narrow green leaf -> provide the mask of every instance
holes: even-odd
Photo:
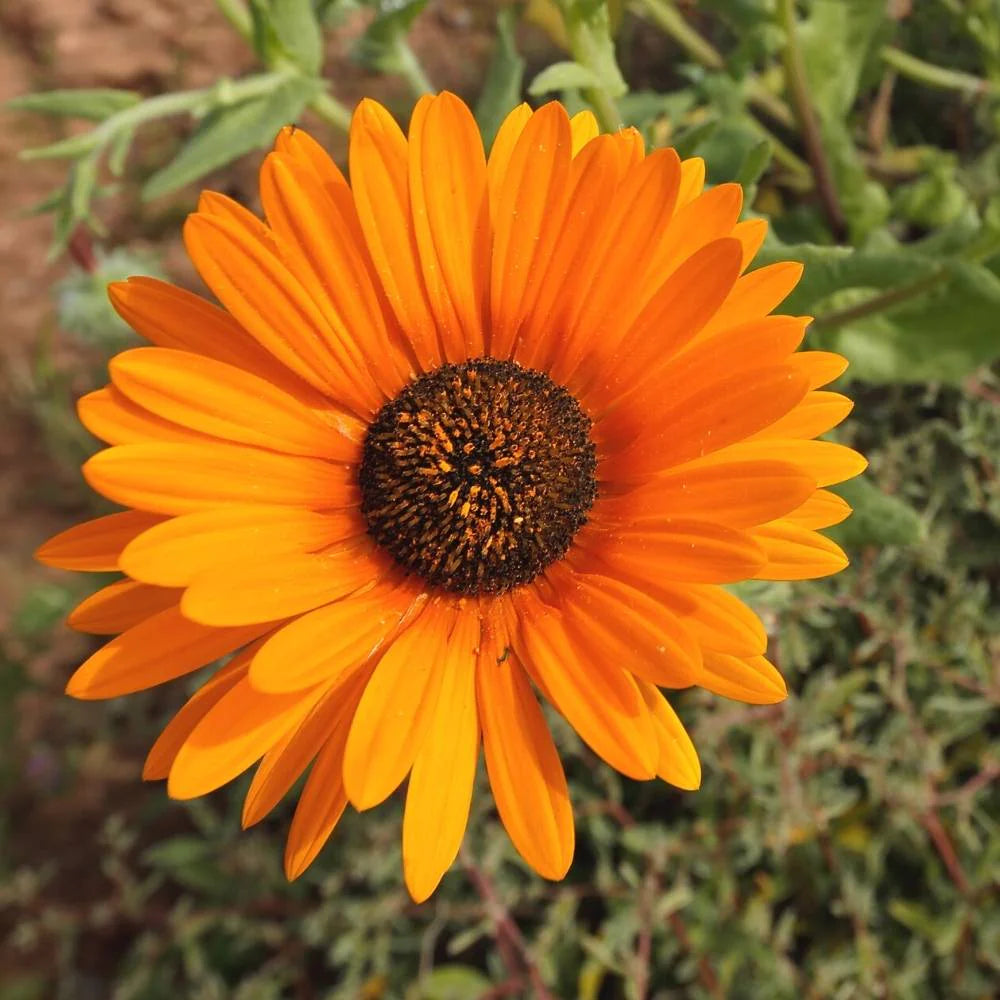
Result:
[[[71,136],[45,146],[23,150],[19,155],[20,160],[29,161],[41,159],[74,159],[99,146],[99,140],[92,131],[75,136]]]
[[[319,75],[323,56],[323,45],[322,32],[311,0],[270,0],[268,7],[268,16],[278,43],[289,60],[309,76]]]
[[[537,96],[556,91],[601,87],[601,78],[589,68],[573,61],[562,61],[551,65],[535,76],[528,88],[529,95]]]
[[[269,145],[283,125],[293,122],[311,98],[322,89],[322,81],[301,77],[289,77],[277,84],[272,93],[237,104],[217,109],[208,115],[174,160],[150,178],[143,189],[143,199],[152,199],[175,190],[230,162],[242,154]]]
[[[405,37],[414,19],[426,7],[426,0],[369,0],[365,5],[375,9],[375,17],[354,48],[354,57],[365,66],[386,73],[403,73],[406,69],[402,48],[405,44]]]
[[[770,164],[773,154],[773,146],[769,140],[764,139],[746,151],[741,165],[735,176],[736,181],[745,187],[755,185]]]
[[[98,89],[58,90],[22,95],[6,101],[4,106],[11,110],[20,110],[61,117],[84,118],[100,122],[116,112],[137,104],[141,99],[139,94],[131,91],[100,88]]]
[[[834,490],[846,500],[854,509],[853,515],[841,524],[829,529],[829,534],[848,549],[870,544],[881,545],[908,546],[916,544],[924,538],[924,526],[920,516],[910,505],[897,497],[885,493],[876,486],[870,474],[836,486]]]
[[[497,37],[495,49],[475,111],[486,148],[489,148],[503,119],[520,102],[525,62],[517,51],[514,30],[516,23],[516,11],[512,8],[505,8],[497,15]]]

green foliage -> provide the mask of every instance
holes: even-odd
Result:
[[[592,1000],[837,1000],[856,997],[974,1000],[992,996],[1000,973],[998,696],[1000,527],[998,365],[1000,357],[1000,31],[995,0],[896,5],[864,0],[707,0],[695,6],[664,0],[536,0],[491,6],[482,19],[498,28],[475,110],[488,147],[503,116],[526,96],[539,103],[555,90],[575,109],[591,106],[605,128],[634,124],[650,143],[706,158],[710,184],[736,179],[746,187],[746,215],[767,214],[772,232],[756,264],[801,259],[806,273],[782,311],[815,316],[806,346],[843,352],[852,364],[840,387],[857,402],[839,437],[869,457],[869,472],[837,489],[856,513],[829,533],[848,549],[853,565],[831,581],[737,587],[763,616],[792,696],[784,705],[756,709],[691,691],[672,695],[701,752],[705,785],[694,794],[623,780],[598,763],[557,717],[550,720],[567,765],[578,825],[576,861],[565,883],[548,884],[527,872],[503,835],[481,773],[463,857],[428,905],[414,907],[401,885],[400,797],[360,817],[349,813],[313,868],[289,886],[279,865],[292,802],[254,830],[239,830],[244,781],[201,802],[170,803],[162,788],[137,785],[143,753],[198,679],[103,706],[61,698],[64,676],[83,653],[59,624],[83,586],[35,579],[13,606],[0,651],[0,914],[1,1000],[93,995],[132,1000],[191,997],[443,1000],[532,995],[527,964],[554,996]],[[280,126],[308,112],[343,130],[350,113],[334,99],[342,69],[325,34],[333,25],[364,24],[352,54],[400,108],[397,75],[418,95],[449,78],[447,61],[418,62],[408,41],[424,0],[229,0],[221,4],[258,59],[252,73],[195,91],[148,96],[106,89],[28,94],[7,103],[11,112],[44,115],[54,131],[24,158],[65,160],[66,182],[36,210],[54,214],[57,247],[83,225],[100,233],[95,204],[117,184],[152,199],[178,190],[271,141]],[[107,279],[156,268],[127,251],[96,255],[96,270],[73,274],[55,289],[60,329],[91,356],[62,371],[51,338],[38,347],[29,411],[55,471],[41,502],[56,511],[68,504],[64,484],[93,445],[71,417],[71,399],[99,383],[99,368],[122,334],[101,290]],[[149,123],[180,115],[193,129],[151,176],[130,176],[130,151]],[[521,24],[526,11],[555,41],[549,48]],[[79,134],[60,131],[70,118],[93,124]],[[48,725],[28,725],[42,703]]]
[[[482,133],[485,147],[489,150],[500,124],[507,113],[520,102],[524,73],[525,61],[517,50],[514,34],[516,23],[514,8],[504,8],[497,16],[497,39],[494,54],[486,74],[475,109],[476,117]]]
[[[297,119],[307,104],[322,91],[322,84],[316,79],[291,74],[267,92],[240,102],[221,105],[206,115],[198,128],[173,160],[166,166],[152,175],[143,187],[143,196],[148,199],[159,197],[199,179],[244,153],[270,145],[281,127]]]

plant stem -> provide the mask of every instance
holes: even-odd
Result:
[[[216,5],[237,32],[247,41],[252,40],[253,26],[251,15],[242,0],[215,0]]]
[[[710,70],[725,70],[725,58],[710,42],[699,34],[685,19],[670,0],[640,0],[634,5],[639,15],[645,13],[665,32],[669,35],[699,64]],[[745,78],[744,84],[748,102],[785,127],[794,126],[794,115],[786,103],[767,89],[756,74],[750,73]]]
[[[811,326],[812,330],[830,332],[856,320],[885,311],[932,290],[949,279],[952,274],[946,265],[915,281],[888,289],[856,304],[817,317]],[[981,262],[987,260],[1000,251],[1000,235],[989,234],[965,248],[959,258],[969,262]]]
[[[787,84],[814,176],[818,195],[835,239],[840,242],[847,236],[847,227],[824,149],[822,136],[816,114],[810,100],[803,59],[798,43],[794,0],[779,0],[778,7],[780,21],[785,31],[785,47],[784,56]]]
[[[418,97],[430,93],[434,93],[436,89],[428,78],[421,64],[403,34],[401,33],[396,36],[396,54],[399,61],[401,75],[407,80],[413,93]]]
[[[851,306],[831,312],[816,318],[810,328],[815,331],[830,332],[856,320],[882,312],[932,289],[944,282],[948,276],[947,269],[941,269],[919,280],[887,290]]]
[[[960,91],[970,96],[977,96],[989,93],[997,93],[1000,89],[991,82],[967,73],[938,66],[920,59],[892,46],[884,46],[880,53],[883,60],[900,74],[915,81],[935,88]]]
[[[571,52],[576,62],[594,71],[596,75],[601,76],[597,47],[599,43],[593,36],[592,29],[583,18],[563,14]],[[582,94],[593,110],[603,131],[611,133],[616,132],[623,127],[623,120],[614,98],[605,85],[585,89]],[[626,86],[622,80],[622,93]]]
[[[544,984],[539,970],[533,959],[524,938],[509,912],[497,895],[489,877],[472,859],[463,846],[460,850],[459,858],[469,878],[484,904],[485,909],[495,924],[498,948],[503,955],[509,971],[512,975],[524,974],[531,985],[536,1000],[555,1000]]]
[[[662,29],[668,34],[700,64],[708,69],[721,70],[725,68],[725,59],[715,47],[690,26],[683,16],[669,0],[642,0],[642,5]]]
[[[349,131],[352,117],[352,111],[325,91],[319,94],[310,102],[309,107],[320,117],[329,124],[345,132]]]

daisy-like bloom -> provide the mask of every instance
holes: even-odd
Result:
[[[813,440],[847,416],[850,400],[821,388],[846,368],[840,356],[798,349],[809,318],[771,314],[800,277],[796,262],[747,270],[766,232],[762,220],[739,222],[742,192],[734,183],[703,190],[704,164],[664,148],[647,154],[635,130],[600,136],[593,115],[519,106],[505,121],[487,159],[472,113],[452,94],[418,102],[406,136],[378,103],[361,102],[350,130],[350,183],[307,133],[286,128],[261,168],[262,220],[224,196],[206,193],[184,228],[189,255],[222,307],[159,281],[137,277],[110,289],[118,313],[153,345],[123,352],[110,363],[111,383],[79,401],[84,426],[109,445],[83,466],[88,483],[126,510],[72,528],[42,546],[40,559],[61,568],[124,573],[73,611],[71,626],[114,637],[72,675],[67,692],[82,699],[112,698],[172,680],[227,657],[176,715],[153,746],[143,772],[180,800],[209,793],[258,763],[245,802],[243,824],[259,822],[308,768],[284,855],[289,878],[310,865],[348,804],[361,811],[381,803],[407,780],[402,839],[406,884],[417,901],[429,896],[455,858],[467,822],[480,745],[499,815],[522,857],[543,877],[562,878],[573,857],[574,827],[566,780],[539,699],[547,700],[601,759],[628,776],[697,788],[701,771],[693,745],[661,690],[698,686],[747,703],[779,702],[787,689],[766,655],[762,622],[722,585],[746,579],[805,579],[838,572],[848,559],[817,530],[843,520],[850,508],[824,487],[860,473],[865,460],[841,444]]]

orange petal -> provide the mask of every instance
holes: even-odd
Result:
[[[681,618],[684,625],[703,647],[740,656],[763,655],[767,645],[767,633],[758,616],[739,599],[719,586],[686,584],[682,585],[659,582],[652,591],[653,595],[667,603]]]
[[[173,717],[152,746],[144,764],[142,778],[148,781],[166,779],[178,752],[190,734],[208,712],[246,673],[255,643],[238,654],[202,685]]]
[[[487,165],[487,177],[491,207],[491,218],[498,218],[496,195],[505,174],[514,148],[522,132],[534,114],[528,103],[521,103],[509,112],[500,125],[489,153]]]
[[[702,248],[682,264],[655,294],[612,353],[595,352],[595,363],[580,386],[592,408],[600,409],[654,377],[658,380],[672,357],[694,337],[724,301],[738,275],[740,248],[737,241],[728,238],[717,240]]]
[[[763,656],[740,658],[725,654],[706,650],[704,654],[704,672],[698,683],[701,687],[728,698],[751,704],[774,704],[787,698],[787,690],[784,680],[772,664]]]
[[[331,686],[324,685],[325,693],[301,722],[267,752],[259,765],[245,797],[241,821],[244,828],[254,825],[267,815],[283,797],[334,733],[348,728],[358,699],[369,674],[369,671],[356,671]]]
[[[68,615],[67,624],[77,631],[94,634],[115,634],[126,631],[151,616],[169,608],[176,608],[179,603],[180,590],[150,586],[130,580],[125,580],[111,584],[85,599]]]
[[[273,237],[262,223],[254,238],[239,224],[226,217],[201,213],[190,216],[184,226],[185,245],[192,260],[204,280],[233,316],[268,352],[317,389],[366,417],[380,406],[380,395],[365,373],[352,364],[320,311],[300,282],[283,262]]]
[[[260,175],[261,200],[270,226],[281,242],[284,254],[295,256],[295,272],[322,313],[337,344],[336,351],[346,369],[349,365],[371,377],[387,398],[392,398],[412,374],[411,366],[390,339],[374,277],[369,264],[352,199],[331,200],[313,169],[301,169],[294,159],[275,152],[265,159]]]
[[[81,665],[69,680],[66,690],[71,696],[86,700],[109,698],[144,690],[191,672],[212,662],[255,639],[272,627],[271,623],[221,629],[200,625],[185,618],[176,607],[160,612],[111,640]]]
[[[778,461],[743,462],[733,461],[702,467],[675,469],[623,495],[601,501],[600,510],[610,518],[630,523],[659,518],[694,518],[711,516],[712,520],[737,528],[763,524],[786,514],[802,504],[815,490],[815,482],[793,465]]]
[[[755,574],[758,579],[781,580],[813,579],[835,574],[845,568],[849,562],[848,557],[836,543],[814,531],[783,520],[779,520],[753,530],[752,535],[768,556],[768,563]]]
[[[674,786],[689,790],[697,789],[701,783],[701,766],[695,747],[678,716],[658,689],[645,681],[638,680],[638,686],[653,719],[658,743],[659,755],[656,775]]]
[[[87,482],[99,493],[117,502],[158,513],[183,514],[221,505],[251,503],[308,507],[313,509],[353,507],[359,499],[352,469],[313,458],[282,455],[254,448],[227,444],[150,443],[115,446],[94,455],[82,468]]]
[[[442,665],[451,624],[451,615],[439,605],[430,604],[388,648],[377,665],[356,712],[346,746],[344,765],[344,778],[349,800],[360,810],[371,808],[387,798],[399,785],[409,770],[431,722],[442,679]]]
[[[306,716],[323,692],[313,690],[292,695],[271,695],[256,691],[250,684],[247,676],[243,676],[233,686],[205,715],[184,742],[170,769],[167,790],[172,799],[190,799],[209,793],[234,779],[259,759]]]
[[[570,120],[572,140],[572,154],[575,158],[585,145],[600,134],[600,128],[596,117],[592,111],[585,109],[572,116]]]
[[[682,325],[676,326],[675,308],[664,302],[662,316],[651,318],[646,336],[654,343],[662,344],[659,355],[639,345],[639,354],[648,361],[637,368],[632,358],[612,376],[618,396],[632,392],[627,401],[629,411],[648,412],[651,422],[659,421],[664,408],[670,406],[673,399],[717,382],[722,374],[728,378],[770,365],[786,364],[794,369],[793,353],[802,341],[808,321],[807,317],[769,316],[721,332],[709,338],[689,343],[701,325],[691,325],[684,317],[691,306],[681,308]],[[677,273],[676,280],[694,260],[706,257],[711,271],[712,263],[710,255],[716,244],[710,244]],[[734,240],[721,241],[730,248],[729,273],[735,281],[736,256],[732,251]],[[663,327],[678,331],[668,342],[661,337]],[[612,423],[605,433],[609,435],[624,432],[617,428],[613,416]],[[683,298],[685,291],[683,283],[677,286],[676,295]],[[623,405],[618,412],[626,412]]]
[[[810,389],[816,389],[833,381],[842,375],[848,367],[848,362],[846,358],[836,353],[821,351],[804,351],[795,355],[791,362],[799,367],[808,376]]]
[[[693,683],[700,670],[701,653],[698,644],[673,612],[646,594],[615,579],[597,574],[571,573],[558,566],[550,569],[547,573],[576,645],[590,647],[594,656],[655,684],[670,687],[684,687]]]
[[[599,650],[571,640],[563,617],[523,590],[516,593],[518,628],[513,638],[518,657],[554,705],[581,737],[602,759],[626,775],[641,780],[654,777],[657,757],[656,740],[649,714],[632,677],[626,671],[628,664],[604,661]]]
[[[267,380],[229,365],[187,352],[153,347],[126,351],[115,357],[109,365],[114,385],[136,403],[164,419],[199,432],[228,440],[288,453],[351,462],[359,460],[358,444],[338,432],[295,398],[272,385]]]
[[[347,802],[343,779],[343,766],[344,752],[349,726],[346,722],[335,729],[319,754],[306,781],[289,831],[284,858],[284,867],[287,879],[293,880],[299,877],[313,861],[326,842],[346,808]],[[346,721],[352,717],[363,689],[361,685],[345,705]]]
[[[489,247],[489,205],[486,183],[486,162],[479,131],[469,108],[453,94],[444,92],[437,96],[420,98],[412,114],[409,132],[409,184],[412,220],[427,294],[448,359],[455,363],[484,354],[483,309],[488,287]]]
[[[87,394],[77,400],[77,411],[80,421],[87,430],[101,441],[114,445],[166,442],[197,444],[211,444],[214,438],[197,431],[185,428],[157,416],[131,400],[116,387],[110,385]]]
[[[692,157],[681,161],[681,179],[676,206],[678,211],[691,202],[701,194],[704,186],[705,176],[705,161],[700,157]]]
[[[848,517],[852,511],[851,506],[837,494],[825,489],[818,489],[805,502],[784,518],[786,522],[808,529],[821,529],[840,523]]]
[[[766,557],[749,533],[705,521],[665,518],[659,521],[651,520],[636,528],[614,527],[606,531],[590,524],[577,535],[577,544],[591,552],[610,567],[638,580],[655,582],[662,579],[695,583],[719,583],[739,581],[751,577],[764,565]]]
[[[797,466],[807,475],[812,477],[818,487],[826,486],[853,478],[867,469],[867,460],[857,452],[847,446],[829,441],[763,438],[733,445],[728,457],[737,460],[756,460],[764,458],[779,458]]]
[[[563,878],[571,864],[574,848],[574,824],[565,775],[549,730],[523,669],[505,644],[498,649],[498,636],[484,634],[476,671],[477,699],[488,776],[501,819],[514,845],[528,864],[543,877],[556,880]]]
[[[274,150],[287,156],[299,166],[311,169],[329,196],[339,204],[342,197],[350,197],[350,191],[346,178],[322,146],[306,131],[296,126],[292,125],[282,128],[275,140]]]
[[[686,205],[679,207],[660,237],[650,261],[650,278],[660,283],[684,261],[710,242],[731,235],[739,217],[743,201],[742,188],[733,182],[715,186]],[[740,266],[742,269],[743,249],[741,243]]]
[[[656,151],[626,172],[604,213],[603,223],[590,232],[584,245],[585,251],[563,289],[564,300],[553,319],[559,348],[552,358],[550,373],[556,382],[573,385],[572,375],[581,356],[594,352],[594,346],[607,340],[610,348],[616,346],[630,326],[633,313],[627,304],[638,295],[636,286],[642,279],[643,270],[637,271],[637,262],[647,262],[671,213],[679,182],[679,161],[674,150]],[[629,247],[629,253],[621,253],[621,247]],[[599,358],[608,353],[598,351]]]
[[[133,277],[125,281],[110,284],[108,290],[114,308],[130,326],[157,346],[193,352],[256,374],[287,392],[299,393],[310,388],[265,350],[226,312],[195,294],[150,277]]]
[[[399,626],[404,615],[416,614],[425,599],[403,584],[394,593],[379,589],[343,599],[303,615],[276,632],[265,644],[253,663],[251,679],[259,690],[276,693],[289,692],[322,682],[330,683],[362,663],[377,652]]]
[[[803,271],[803,265],[797,261],[774,263],[747,273],[739,278],[726,302],[702,332],[701,337],[711,336],[718,332],[765,316],[774,310],[792,291],[800,279]]]
[[[807,390],[806,378],[787,365],[777,365],[748,372],[741,372],[676,398],[657,415],[654,425],[640,434],[638,429],[645,418],[638,410],[630,415],[637,427],[635,443],[607,459],[605,475],[618,476],[626,480],[651,474],[711,453],[743,439],[776,421],[803,398]],[[617,429],[614,438],[621,440],[622,429]],[[596,434],[605,435],[604,427],[599,427]]]
[[[360,101],[352,120],[350,136],[350,169],[353,194],[361,228],[387,300],[399,324],[406,334],[418,361],[425,371],[433,370],[444,361],[421,270],[419,253],[413,228],[407,173],[408,145],[397,124],[383,107],[370,99]]]
[[[265,561],[242,554],[233,561],[202,571],[194,577],[184,594],[181,605],[185,615],[195,621],[214,626],[236,626],[291,617],[344,597],[378,578],[385,565],[380,558],[373,558],[370,545],[364,543],[321,554],[296,554],[272,555]]]
[[[563,364],[569,364],[566,339],[552,334],[566,320],[558,318],[573,306],[574,289],[590,255],[595,252],[595,236],[603,231],[623,169],[620,153],[613,136],[600,136],[586,146],[572,164],[566,205],[574,210],[555,214],[550,219],[542,238],[553,247],[548,261],[539,259],[535,275],[530,276],[524,299],[526,310],[514,359],[526,366],[551,372],[553,362],[560,358]],[[580,352],[577,348],[571,353],[574,368]]]
[[[841,394],[824,391],[811,391],[796,407],[774,424],[760,432],[754,437],[769,438],[813,438],[833,428],[843,421],[853,408],[853,402]]]
[[[117,570],[120,555],[125,547],[138,535],[163,521],[161,516],[131,510],[105,516],[76,525],[50,538],[35,552],[35,558],[45,565],[68,570],[104,572]]]
[[[355,512],[318,513],[293,507],[274,507],[258,504],[225,506],[179,516],[157,525],[131,541],[122,552],[120,563],[126,573],[135,579],[168,587],[185,587],[201,572],[243,558],[243,554],[252,552],[255,561],[274,556],[311,553],[365,532],[365,524]]]
[[[741,267],[741,273],[747,268],[762,245],[768,231],[768,221],[763,218],[746,220],[737,224],[733,228],[731,235],[739,240],[743,249],[743,255]]]
[[[403,861],[406,884],[414,900],[419,903],[430,896],[457,855],[468,820],[478,755],[479,729],[476,707],[475,682],[476,655],[480,645],[480,626],[477,611],[469,610],[460,615],[443,657],[441,690],[424,739],[415,757],[408,785],[403,826]]]
[[[489,346],[491,355],[507,359],[510,355],[529,305],[526,292],[533,276],[548,260],[559,231],[552,223],[553,215],[561,216],[564,211],[570,167],[570,125],[565,110],[555,101],[531,116],[511,152],[502,175],[491,174],[491,182],[496,184],[490,297],[491,319]]]

